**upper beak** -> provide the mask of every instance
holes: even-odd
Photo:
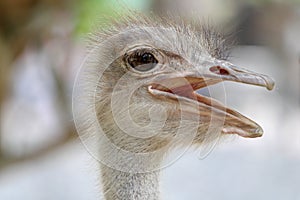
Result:
[[[244,137],[257,137],[262,136],[263,132],[262,128],[255,122],[235,111],[225,106],[221,103],[211,98],[203,96],[195,92],[196,90],[224,81],[231,81],[254,85],[265,87],[269,90],[274,89],[274,81],[268,76],[237,67],[226,61],[222,61],[216,60],[216,61],[203,65],[198,69],[194,67],[185,68],[185,69],[182,73],[175,72],[159,77],[150,85],[149,90],[155,97],[162,97],[170,99],[182,98],[197,103],[199,110],[193,114],[201,116],[201,122],[210,122],[213,116],[216,119],[224,119],[224,123],[222,129],[223,133],[237,134]]]
[[[208,73],[208,77],[215,78],[219,78],[223,80],[231,81],[260,86],[266,87],[268,90],[272,90],[274,88],[275,82],[269,77],[265,75],[254,72],[241,68],[237,67],[230,63],[225,61],[218,61],[214,63],[214,65],[208,67],[209,71],[213,74]],[[201,76],[205,77],[205,74]]]

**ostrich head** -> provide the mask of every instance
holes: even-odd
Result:
[[[128,18],[117,24],[108,30],[98,32],[93,35],[91,45],[92,49],[79,74],[77,89],[81,88],[74,99],[79,104],[81,109],[76,108],[75,119],[79,132],[86,143],[105,165],[123,172],[136,173],[142,173],[157,169],[160,165],[162,158],[173,148],[204,144],[213,141],[223,135],[234,134],[250,138],[261,136],[263,132],[260,126],[251,120],[210,97],[197,93],[197,90],[225,81],[232,81],[249,84],[263,86],[269,89],[273,88],[274,82],[266,76],[243,69],[228,62],[226,57],[227,47],[223,38],[209,27],[201,25],[192,25],[167,19],[140,17]],[[131,177],[129,185],[143,185],[130,175],[121,176],[119,173],[117,183],[121,177]],[[117,173],[108,170],[104,170],[104,176]],[[109,175],[113,182],[117,175]],[[129,187],[123,185],[118,187],[124,189]],[[123,199],[129,198],[123,196],[119,193]],[[148,179],[144,177],[144,181]]]

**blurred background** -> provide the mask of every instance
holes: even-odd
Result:
[[[95,21],[105,22],[103,16],[113,16],[114,11],[126,14],[126,9],[122,5],[145,12],[153,11],[163,13],[169,10],[180,12],[188,18],[203,17],[212,21],[226,32],[232,32],[237,43],[231,54],[230,61],[255,71],[270,75],[276,80],[276,88],[271,93],[261,88],[230,83],[226,83],[227,104],[258,122],[266,130],[263,138],[251,139],[236,138],[220,145],[203,161],[195,153],[189,152],[164,172],[162,187],[164,199],[173,200],[187,199],[192,200],[228,200],[252,199],[296,200],[300,199],[300,84],[300,0],[134,0],[0,0],[0,200],[95,200],[100,198],[95,162],[80,143],[72,120],[71,103],[73,81],[77,70],[82,61],[85,50],[85,35],[91,31]]]

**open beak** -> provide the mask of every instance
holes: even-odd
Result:
[[[262,136],[263,132],[262,128],[258,124],[239,113],[225,106],[216,100],[196,93],[195,91],[223,81],[231,81],[254,85],[266,87],[269,91],[274,88],[274,82],[270,77],[237,67],[226,61],[221,61],[217,60],[212,63],[208,63],[204,66],[199,67],[199,69],[191,67],[187,68],[189,70],[182,73],[175,72],[159,77],[152,83],[148,87],[150,93],[156,97],[178,101],[179,100],[190,102],[197,106],[198,110],[193,113],[201,116],[197,116],[201,123],[209,123],[216,119],[222,122],[221,132],[225,134],[237,134],[243,137],[253,138]]]

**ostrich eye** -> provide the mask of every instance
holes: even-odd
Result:
[[[142,53],[138,52],[133,54],[128,58],[128,63],[129,63],[131,67],[138,71],[143,72],[144,72],[148,71],[152,69],[157,65],[158,61],[152,53],[146,52]]]

